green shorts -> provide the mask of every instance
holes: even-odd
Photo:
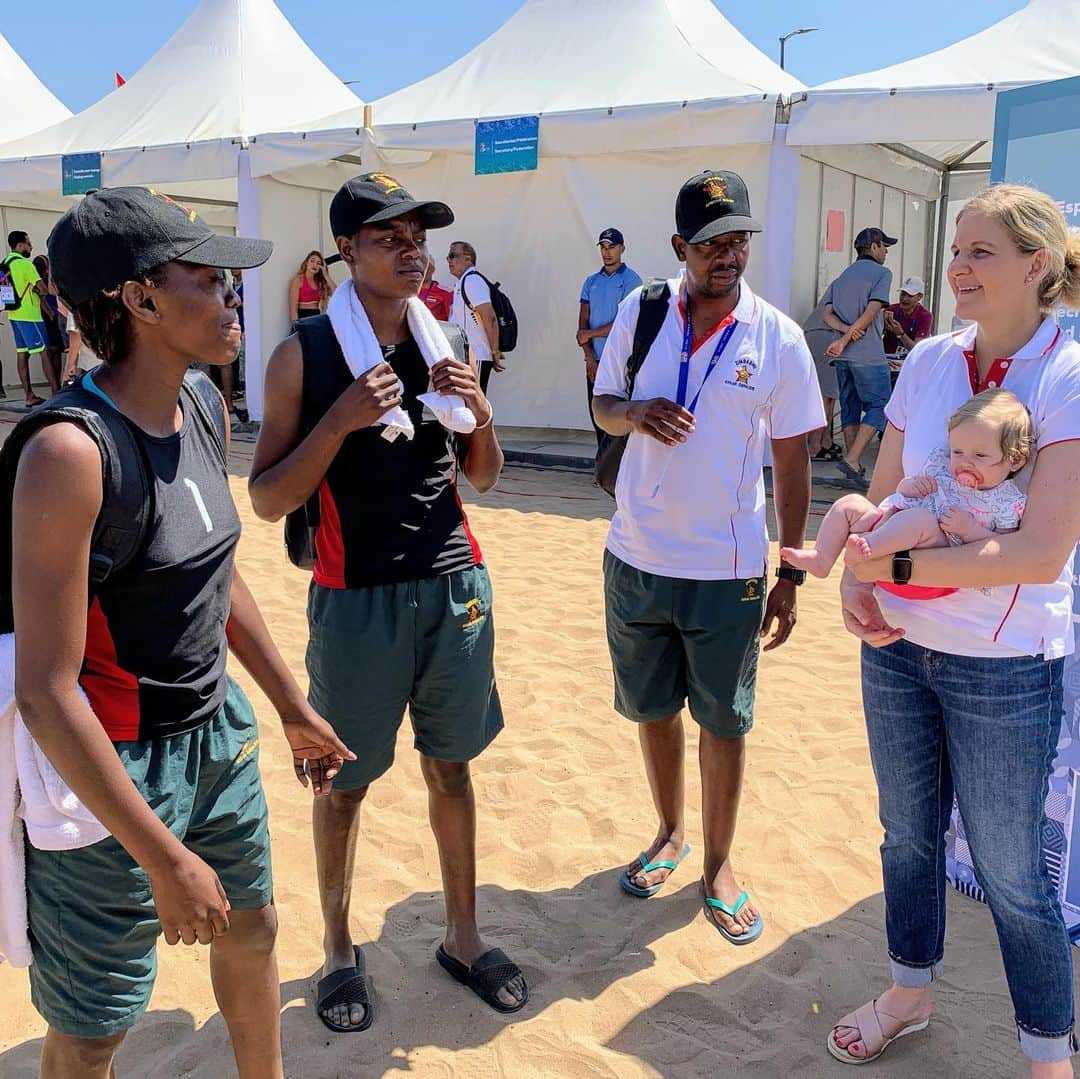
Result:
[[[149,1004],[156,972],[156,942],[160,931],[147,876],[114,838],[108,838],[89,847],[66,851],[41,851],[28,846],[26,871],[32,963],[29,972],[33,1004],[53,1029],[72,1037],[95,1038],[121,1033],[133,1025]],[[226,702],[204,726],[185,734],[153,741],[114,743],[129,776],[161,820],[218,874],[233,909],[259,909],[272,903],[270,846],[266,805],[258,769],[259,739],[255,716],[242,690],[230,678]]]
[[[335,790],[353,790],[365,786],[389,770],[393,762],[397,733],[408,705],[416,750],[433,759],[465,763],[479,755],[503,728],[503,717],[493,669],[494,641],[491,582],[485,567],[481,564],[454,573],[416,581],[357,589],[330,589],[311,582],[308,605],[309,641],[306,655],[311,705],[328,721],[358,760],[346,763],[334,782]]]
[[[688,700],[691,715],[700,726],[720,737],[738,737],[751,730],[760,632],[764,616],[765,580],[761,577],[738,580],[702,581],[665,577],[637,570],[605,550],[604,573],[607,634],[614,673],[616,711],[630,719],[644,723],[677,713]]]

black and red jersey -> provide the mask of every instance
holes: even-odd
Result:
[[[142,450],[153,490],[153,509],[142,549],[128,565],[109,577],[98,590],[89,609],[84,663],[79,681],[112,741],[159,739],[195,729],[215,713],[225,699],[226,625],[229,614],[234,555],[241,525],[229,488],[222,453],[213,433],[186,407],[180,432],[165,438],[152,437],[128,422]]]
[[[429,370],[417,345],[411,338],[399,345],[384,348],[384,356],[404,385],[403,403],[416,429],[412,441],[402,436],[391,442],[382,437],[383,425],[352,432],[344,441],[318,489],[320,520],[316,536],[315,582],[327,588],[359,588],[424,579],[454,572],[481,562],[482,554],[471,532],[456,489],[457,459],[453,437],[416,398],[429,390]],[[304,368],[303,428],[309,432],[354,380],[326,316],[306,320],[301,331]]]

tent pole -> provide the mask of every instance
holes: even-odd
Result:
[[[263,414],[263,391],[264,369],[262,345],[260,274],[258,270],[245,270],[244,275],[244,301],[245,397],[250,420],[261,421]],[[238,234],[256,239],[262,236],[259,202],[259,189],[251,171],[250,150],[245,146],[239,151],[237,174],[238,205],[237,210]]]
[[[932,268],[931,294],[933,306],[933,332],[940,332],[939,317],[942,286],[947,219],[952,173],[949,166],[943,172],[941,193],[939,197],[937,220],[937,231],[934,260]]]
[[[764,298],[785,314],[790,312],[799,182],[800,153],[786,144],[787,123],[777,123],[774,128],[773,142],[770,151],[766,205],[765,262]]]

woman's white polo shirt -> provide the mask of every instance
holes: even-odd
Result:
[[[941,598],[924,601],[905,599],[879,589],[875,590],[889,624],[905,629],[907,639],[923,647],[954,654],[974,656],[1042,655],[1051,660],[1073,652],[1072,605],[1073,560],[1071,556],[1055,583],[959,590]],[[932,451],[947,446],[947,422],[952,413],[973,395],[975,325],[919,342],[907,357],[886,412],[889,422],[904,434],[903,469],[905,477],[921,474]],[[1032,339],[1012,357],[996,360],[982,389],[1001,387],[1012,392],[1030,409],[1038,451],[1060,442],[1080,439],[1080,345],[1065,336],[1051,318],[1046,318]],[[1014,481],[1026,493],[1035,457]]]

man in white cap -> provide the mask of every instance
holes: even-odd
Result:
[[[930,336],[932,332],[932,316],[930,311],[921,304],[926,287],[920,277],[912,275],[906,278],[900,286],[899,302],[888,307],[885,314],[884,348],[892,369],[897,371],[904,357],[914,346],[916,342]]]

